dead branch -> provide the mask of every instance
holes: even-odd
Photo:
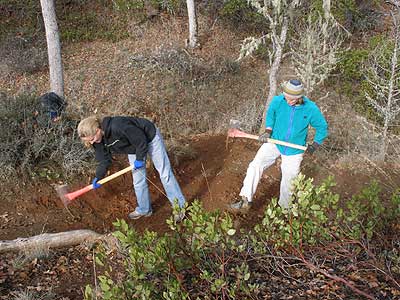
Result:
[[[343,278],[338,276],[329,274],[328,272],[316,266],[310,262],[305,259],[303,255],[299,254],[299,259],[311,270],[315,272],[318,272],[322,274],[326,277],[331,279],[337,282],[339,282],[343,284],[358,294],[363,296],[367,298],[368,299],[375,299],[374,297],[362,291]]]
[[[73,246],[78,245],[84,243],[92,243],[98,240],[106,239],[106,236],[102,235],[90,230],[75,230],[73,231],[64,232],[58,233],[54,233],[50,234],[46,233],[27,238],[18,238],[14,240],[6,240],[0,241],[0,253],[7,252],[15,251],[19,251],[36,248],[57,248],[69,246]]]

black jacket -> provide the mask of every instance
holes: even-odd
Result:
[[[96,176],[99,180],[104,177],[112,162],[112,153],[123,154],[136,154],[136,160],[144,160],[147,154],[148,148],[148,144],[154,139],[156,132],[156,126],[150,121],[143,118],[116,116],[118,117],[105,117],[102,122],[101,128],[104,133],[102,141],[99,143],[94,143],[95,155],[96,159],[99,163],[96,170]]]

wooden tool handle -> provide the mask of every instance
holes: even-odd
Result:
[[[133,166],[129,166],[119,171],[104,178],[98,181],[99,184],[103,184],[113,179],[130,171],[133,170],[134,167]],[[92,187],[93,189],[93,186]]]
[[[240,137],[247,138],[251,139],[258,140],[259,137],[256,135],[251,134],[247,133],[235,128],[233,128],[228,131],[228,136],[233,137]],[[306,146],[298,145],[299,144],[294,144],[279,140],[269,138],[268,141],[269,143],[278,144],[280,145],[289,147],[305,151],[307,148]]]
[[[307,147],[305,146],[294,144],[278,140],[268,138],[268,142],[270,143],[277,144],[293,148],[306,151]]]
[[[93,190],[93,184],[90,184],[85,187],[73,192],[66,194],[65,196],[69,201],[70,202],[76,198],[90,191],[91,190]],[[98,181],[99,184],[103,184],[117,177],[130,171],[134,168],[133,166],[129,166],[117,172]]]

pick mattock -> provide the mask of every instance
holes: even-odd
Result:
[[[68,192],[68,186],[66,185],[58,185],[55,187],[57,192],[65,207],[67,207],[73,200],[89,191],[93,189],[93,185],[91,184],[89,185],[76,191],[69,193]],[[98,181],[99,184],[103,184],[115,178],[128,172],[133,170],[134,166],[129,166],[117,172]]]
[[[228,131],[228,137],[234,137],[232,138],[239,137],[251,139],[258,140],[259,136],[247,133],[240,130],[240,121],[231,119],[230,122],[230,127]],[[308,147],[300,145],[290,143],[283,141],[269,138],[268,141],[270,143],[281,145],[297,149],[304,150],[304,152],[307,148]]]

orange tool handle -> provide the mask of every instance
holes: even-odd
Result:
[[[99,184],[103,184],[132,170],[133,170],[134,167],[133,166],[129,166],[117,172],[102,179],[98,181]],[[64,196],[71,201],[80,196],[93,189],[93,184],[91,184],[87,186],[74,192],[69,193]]]

